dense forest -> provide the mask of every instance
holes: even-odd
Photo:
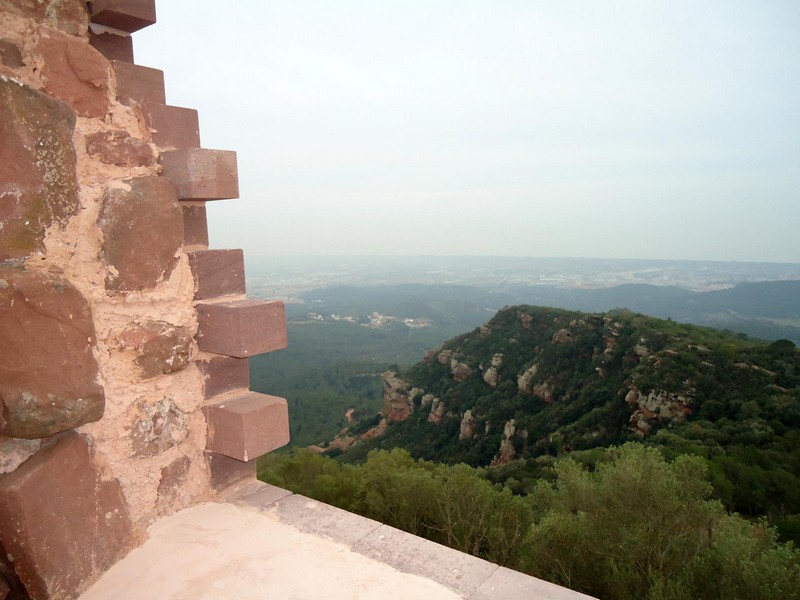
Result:
[[[380,373],[393,366],[409,367],[428,350],[459,334],[479,326],[506,304],[533,303],[590,311],[604,311],[621,305],[646,314],[729,328],[767,339],[789,338],[800,344],[800,281],[781,281],[741,284],[726,290],[700,293],[674,287],[646,285],[627,285],[596,289],[576,289],[541,286],[506,285],[489,288],[450,284],[432,285],[408,284],[372,286],[336,286],[302,293],[303,304],[287,304],[288,349],[251,358],[251,381],[254,390],[286,397],[290,401],[292,445],[302,447],[332,439],[349,422],[344,415],[350,408],[358,415],[378,412],[382,403]],[[372,312],[403,318],[425,319],[428,327],[410,328],[398,321],[378,329],[367,327]],[[332,320],[331,315],[352,317],[352,321]],[[325,316],[323,320],[310,320],[309,313]]]
[[[603,451],[604,458],[591,469],[569,458],[557,462],[552,480],[541,480],[525,495],[513,494],[508,487],[489,482],[484,469],[415,460],[404,450],[373,451],[362,465],[349,465],[302,450],[288,456],[266,456],[260,467],[260,477],[268,482],[366,516],[457,549],[606,600],[683,600],[698,599],[783,600],[800,598],[800,551],[777,541],[775,532],[763,523],[727,513],[713,497],[707,475],[708,461],[686,454],[668,462],[659,451],[636,443]]]
[[[790,340],[763,342],[735,334],[648,317],[625,310],[585,313],[529,306],[503,308],[490,322],[445,343],[412,367],[384,374],[384,404],[381,414],[355,421],[343,435],[355,441],[345,452],[332,443],[331,458],[302,453],[270,459],[262,465],[262,478],[509,566],[603,598],[798,598],[800,559],[791,542],[800,540],[800,352]]]

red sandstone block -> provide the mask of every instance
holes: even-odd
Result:
[[[197,359],[196,364],[199,370],[204,377],[204,398],[208,399],[227,392],[237,390],[248,391],[250,383],[249,358],[236,358],[214,354],[201,353]]]
[[[193,109],[159,104],[145,104],[143,108],[144,116],[148,126],[152,130],[153,142],[160,148],[198,148],[200,144],[198,111]]]
[[[174,184],[180,200],[211,200],[235,198],[239,197],[237,164],[235,152],[197,148],[189,148],[163,152],[160,158],[164,175]]]
[[[40,70],[44,81],[43,91],[67,103],[81,116],[104,118],[108,110],[108,92],[110,76],[109,63],[103,55],[81,39],[47,27],[39,26],[36,31],[38,35],[36,52],[44,63]]]
[[[245,281],[243,255],[243,251],[238,249],[224,250],[212,250],[206,249],[187,252],[191,269],[195,280],[195,300],[204,300],[229,295],[240,295],[245,293]]]
[[[208,429],[206,449],[245,462],[285,445],[289,442],[288,403],[282,398],[248,391],[240,396],[215,404],[207,405],[203,409],[208,422]]]
[[[184,230],[184,245],[191,246],[191,245],[208,246],[209,242],[205,202],[182,202],[181,206],[183,210]]]
[[[257,462],[255,458],[245,462],[217,453],[206,451],[205,456],[210,472],[210,481],[212,489],[219,491],[245,480],[255,480],[257,475]]]
[[[110,62],[115,72],[117,85],[117,98],[120,103],[130,106],[134,104],[157,103],[166,104],[164,80],[163,71],[129,63],[116,60]]]
[[[132,37],[113,34],[111,33],[95,33],[91,31],[89,41],[92,47],[99,51],[106,59],[131,63],[134,62],[133,46]]]
[[[93,0],[90,4],[92,22],[128,32],[133,32],[153,24],[156,22],[155,0]]]
[[[198,323],[197,343],[201,351],[241,358],[286,348],[287,338],[284,303],[279,301],[270,301],[247,299],[243,300],[196,304]]]
[[[5,551],[12,561],[14,569],[32,598],[76,598],[92,580],[107,569],[136,545],[137,539],[120,484],[116,479],[108,477],[95,462],[92,449],[83,436],[70,432],[56,438],[12,472],[0,478],[0,540]]]

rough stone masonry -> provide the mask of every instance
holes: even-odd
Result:
[[[246,298],[242,251],[208,249],[205,202],[239,197],[235,152],[201,148],[197,111],[167,104],[163,72],[134,63],[132,33],[156,22],[155,0],[0,0],[0,598],[75,598],[113,564],[142,541],[146,526],[159,516],[208,499],[228,486],[255,477],[255,457],[289,442],[286,400],[249,391],[248,356],[287,346],[283,303]]]

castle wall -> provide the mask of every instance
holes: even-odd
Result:
[[[205,203],[239,197],[235,152],[201,148],[197,111],[167,105],[162,71],[134,64],[131,33],[156,21],[153,0],[0,0],[0,597],[74,598],[107,568],[140,542],[153,519],[209,498],[229,485],[255,477],[255,457],[289,442],[286,400],[249,391],[248,356],[287,346],[283,303],[246,299],[242,251],[208,249]]]

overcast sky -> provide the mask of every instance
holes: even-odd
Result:
[[[134,34],[136,63],[165,70],[167,103],[199,109],[202,146],[238,151],[241,199],[209,204],[211,246],[243,248],[249,257],[309,254],[559,256],[800,262],[800,3],[796,0],[540,0],[234,0],[159,0],[157,24]]]

